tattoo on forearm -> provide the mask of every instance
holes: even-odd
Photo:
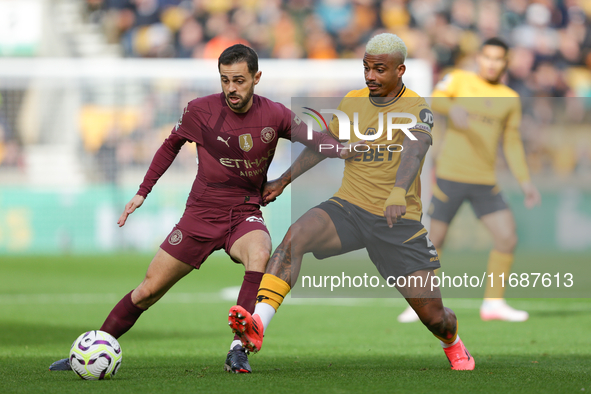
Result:
[[[407,190],[414,181],[418,173],[422,161],[430,145],[431,137],[424,133],[412,133],[417,139],[415,142],[406,137],[403,143],[404,148],[402,152],[399,166],[397,172],[395,186],[403,188]]]
[[[302,174],[304,173],[326,158],[325,156],[307,147],[306,147],[294,162],[292,163],[290,181],[294,180]]]

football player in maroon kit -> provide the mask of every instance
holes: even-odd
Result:
[[[228,48],[219,56],[218,65],[223,93],[196,98],[189,103],[170,135],[158,150],[137,193],[126,206],[118,222],[120,227],[124,225],[129,215],[142,205],[155,184],[172,163],[182,146],[187,142],[194,142],[197,146],[199,162],[197,175],[188,198],[184,214],[163,243],[150,264],[144,279],[137,288],[130,292],[113,308],[100,329],[118,338],[132,327],[143,312],[155,303],[178,281],[194,269],[198,269],[212,252],[223,248],[233,261],[244,265],[246,273],[236,303],[253,313],[259,285],[270,256],[271,240],[259,207],[263,201],[261,190],[279,138],[297,141],[317,150],[320,144],[330,144],[335,150],[322,149],[322,153],[329,157],[347,158],[357,153],[352,149],[347,150],[328,134],[314,132],[311,139],[307,139],[307,126],[283,105],[254,94],[254,88],[261,78],[256,51],[246,46],[239,44]],[[226,359],[224,370],[237,373],[251,373],[246,351],[236,335]],[[52,364],[50,370],[70,370],[70,359],[62,359]]]

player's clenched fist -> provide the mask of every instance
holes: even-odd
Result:
[[[406,206],[396,205],[391,205],[386,208],[385,215],[389,227],[392,228],[393,224],[397,223],[397,221],[402,219],[402,216],[406,214]]]
[[[135,195],[130,201],[130,202],[126,204],[124,211],[120,217],[117,223],[118,223],[119,227],[122,227],[125,223],[129,214],[133,213],[134,211],[142,205],[145,199],[144,197],[139,195]]]
[[[392,228],[395,223],[399,220],[401,220],[402,216],[406,214],[406,189],[399,187],[394,187],[389,196],[386,200],[383,207],[384,215],[387,221],[388,226]]]
[[[271,202],[275,201],[278,196],[282,193],[284,189],[287,185],[281,178],[275,180],[266,182],[263,186],[262,194],[263,198],[263,206],[265,206]]]

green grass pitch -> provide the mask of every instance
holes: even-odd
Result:
[[[191,273],[139,320],[135,327],[119,340],[123,349],[123,363],[118,375],[111,381],[82,381],[72,372],[48,372],[50,362],[67,356],[72,341],[85,330],[98,329],[115,303],[142,279],[151,257],[144,255],[104,255],[100,256],[0,257],[0,393],[194,393],[198,392],[273,393],[359,393],[363,392],[432,393],[578,393],[591,392],[591,301],[587,299],[531,299],[509,301],[513,306],[530,310],[530,320],[524,323],[482,322],[478,315],[479,299],[449,299],[445,304],[454,309],[460,320],[460,335],[476,360],[476,371],[452,371],[437,340],[420,323],[400,324],[395,318],[406,306],[402,299],[320,300],[288,300],[269,327],[262,351],[250,358],[254,374],[235,375],[224,372],[222,367],[232,336],[227,325],[227,314],[234,292],[227,287],[240,286],[243,269],[217,254],[199,271]],[[486,254],[450,254],[445,256],[471,264],[479,260],[485,266]],[[535,256],[552,260],[558,256]]]

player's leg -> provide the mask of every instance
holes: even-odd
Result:
[[[465,197],[463,184],[439,179],[438,178],[433,186],[433,194],[429,209],[430,223],[429,238],[437,250],[440,258],[442,250],[448,230],[449,225],[456,214]],[[413,309],[409,305],[396,319],[402,323],[409,323],[419,321],[419,318]]]
[[[302,260],[304,254],[310,252],[325,254],[338,253],[341,249],[341,242],[334,223],[329,215],[323,208],[313,208],[296,221],[289,229],[281,243],[276,249],[269,261],[259,289],[254,313],[251,314],[239,307],[232,307],[230,311],[229,323],[233,331],[241,337],[242,342],[249,351],[256,352],[261,349],[263,334],[271,320],[298,277]]]
[[[409,304],[419,317],[421,321],[440,341],[444,351],[451,365],[452,369],[457,370],[470,370],[474,369],[475,363],[473,358],[467,350],[458,335],[458,325],[456,315],[451,309],[444,307],[439,287],[432,288],[430,279],[434,274],[432,269],[415,271],[405,277],[408,279],[404,281],[405,286],[396,286],[400,292],[407,300]]]
[[[429,238],[440,254],[443,247],[447,233],[450,224],[464,200],[468,197],[468,192],[470,185],[463,183],[450,181],[438,178],[433,186],[433,193],[428,212],[430,220]]]
[[[360,226],[369,256],[381,275],[390,285],[395,284],[400,293],[404,296],[425,326],[440,340],[446,354],[452,365],[452,369],[474,369],[474,361],[457,335],[457,322],[456,315],[449,309],[443,306],[440,290],[433,278],[435,278],[434,270],[440,268],[439,256],[424,227],[418,220],[403,219],[390,229],[384,217],[378,221],[366,219],[361,212],[358,216],[364,225]]]
[[[247,233],[239,238],[232,246],[230,250],[230,254],[233,259],[244,265],[245,269],[245,275],[237,301],[237,305],[241,306],[250,313],[254,312],[257,294],[266,267],[269,260],[272,245],[270,237],[266,230],[257,229]],[[234,340],[238,340],[237,336]]]
[[[481,221],[491,234],[493,238],[493,250],[490,251],[487,270],[489,274],[493,273],[493,283],[487,282],[483,304],[480,312],[482,320],[500,320],[518,322],[527,320],[529,316],[527,312],[514,309],[507,304],[504,299],[505,290],[500,275],[504,275],[504,277],[507,281],[510,274],[514,258],[514,251],[518,242],[516,231],[515,221],[512,213],[510,209],[507,208],[480,216]]]
[[[255,305],[257,292],[266,266],[269,259],[272,245],[270,237],[266,229],[255,229],[239,237],[232,245],[229,252],[232,259],[244,265],[245,269],[245,273],[242,285],[237,300],[237,304],[252,315]],[[234,339],[230,346],[230,350],[227,355],[224,369],[229,372],[240,373],[248,373],[252,372],[246,353],[243,347],[239,336],[235,334]]]
[[[312,252],[323,255],[338,253],[342,250],[341,240],[331,217],[324,209],[318,208],[313,208],[307,212],[290,227],[281,243],[274,252],[267,266],[265,273],[279,278],[285,282],[291,287],[295,285],[301,268],[301,264],[304,254]]]
[[[129,330],[135,323],[141,314],[160,299],[175,283],[194,269],[193,267],[177,259],[162,249],[159,249],[149,266],[145,277],[138,287],[124,297],[115,307],[108,316],[100,330],[107,332],[116,338],[118,338]]]
[[[431,241],[434,245],[438,252],[441,253],[449,227],[449,222],[446,222],[432,218],[431,218],[430,222],[429,237]]]
[[[124,296],[116,305],[107,317],[100,329],[112,335],[113,337],[118,338],[129,330],[135,323],[143,312],[156,302],[179,280],[193,270],[193,267],[178,260],[162,249],[159,249],[149,266],[145,277],[138,287]],[[52,371],[70,370],[69,359],[62,359],[52,364],[49,368]]]
[[[430,226],[429,237],[433,244],[436,248],[438,252],[440,259],[441,257],[441,250],[449,227],[449,223],[439,220],[431,218],[430,222]],[[415,322],[420,320],[419,317],[410,305],[399,315],[398,314],[397,320],[402,323],[410,323]],[[437,273],[435,271],[435,276]]]

